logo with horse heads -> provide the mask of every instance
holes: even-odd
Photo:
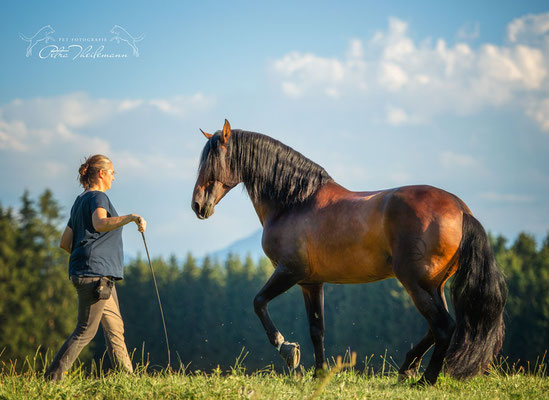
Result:
[[[111,41],[115,40],[119,44],[121,40],[125,42],[132,48],[134,57],[139,57],[139,50],[136,44],[136,42],[142,41],[146,34],[142,34],[136,37],[134,37],[130,34],[122,27],[118,25],[116,25],[109,31],[115,35],[111,40]]]
[[[49,24],[40,28],[34,35],[30,36],[19,33],[20,38],[24,41],[28,43],[26,50],[26,57],[30,57],[36,54],[39,59],[54,59],[58,60],[67,59],[77,60],[86,59],[103,59],[126,58],[131,57],[131,54],[135,57],[139,57],[139,50],[137,43],[143,40],[145,36],[145,33],[135,36],[131,35],[126,29],[119,25],[114,25],[109,32],[115,36],[109,37],[108,34],[88,36],[64,36],[57,34],[55,38],[51,35],[56,31]],[[126,44],[131,48],[132,52],[130,53]],[[50,44],[50,41],[55,43]]]
[[[43,41],[47,44],[50,40],[55,42],[55,39],[50,35],[55,32],[53,28],[49,25],[47,25],[38,30],[32,37],[27,37],[23,34],[19,33],[20,38],[25,41],[29,42],[26,52],[26,57],[30,57],[32,54],[32,50],[35,45]]]

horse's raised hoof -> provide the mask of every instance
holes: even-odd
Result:
[[[300,359],[300,347],[298,343],[292,343],[285,341],[281,346],[279,351],[282,357],[286,362],[289,367],[295,369],[299,365]]]

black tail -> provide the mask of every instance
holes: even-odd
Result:
[[[507,295],[507,287],[502,273],[496,264],[493,252],[487,235],[481,224],[472,216],[464,213],[463,222],[463,231],[459,251],[458,269],[451,287],[452,300],[454,305],[457,325],[446,357],[448,373],[457,378],[466,378],[485,371],[492,359],[501,350],[505,328],[503,318],[503,310]]]

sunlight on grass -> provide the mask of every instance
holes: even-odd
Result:
[[[301,368],[277,374],[272,365],[252,373],[247,373],[244,362],[248,353],[243,349],[232,367],[224,371],[218,366],[210,371],[190,371],[188,366],[179,361],[179,367],[159,370],[151,369],[144,356],[132,375],[119,371],[103,372],[102,365],[96,365],[86,371],[82,364],[76,365],[62,382],[47,382],[41,377],[49,357],[42,358],[39,351],[32,357],[26,359],[22,368],[15,362],[2,362],[0,369],[0,399],[70,399],[74,398],[123,399],[187,398],[202,399],[360,399],[368,398],[405,399],[499,399],[544,398],[549,390],[549,381],[547,377],[546,354],[540,356],[535,364],[526,368],[508,364],[506,359],[500,358],[493,365],[489,373],[467,381],[461,381],[442,375],[434,387],[412,388],[409,382],[397,384],[397,371],[391,358],[384,354],[382,366],[375,372],[369,364],[374,356],[366,357],[364,372],[356,369],[356,353],[350,351],[331,360],[328,370],[322,378],[313,378],[314,370]]]

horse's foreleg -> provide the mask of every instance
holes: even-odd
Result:
[[[325,370],[326,366],[324,343],[324,300],[323,283],[319,284],[307,284],[301,285],[310,329],[310,334],[314,348],[315,360],[315,377]]]
[[[272,345],[277,348],[290,367],[294,368],[299,365],[300,353],[299,345],[296,343],[285,342],[284,338],[280,332],[278,331],[270,317],[268,310],[268,302],[289,289],[302,279],[302,275],[288,269],[281,265],[278,265],[274,272],[267,282],[254,299],[254,309],[259,318]]]

